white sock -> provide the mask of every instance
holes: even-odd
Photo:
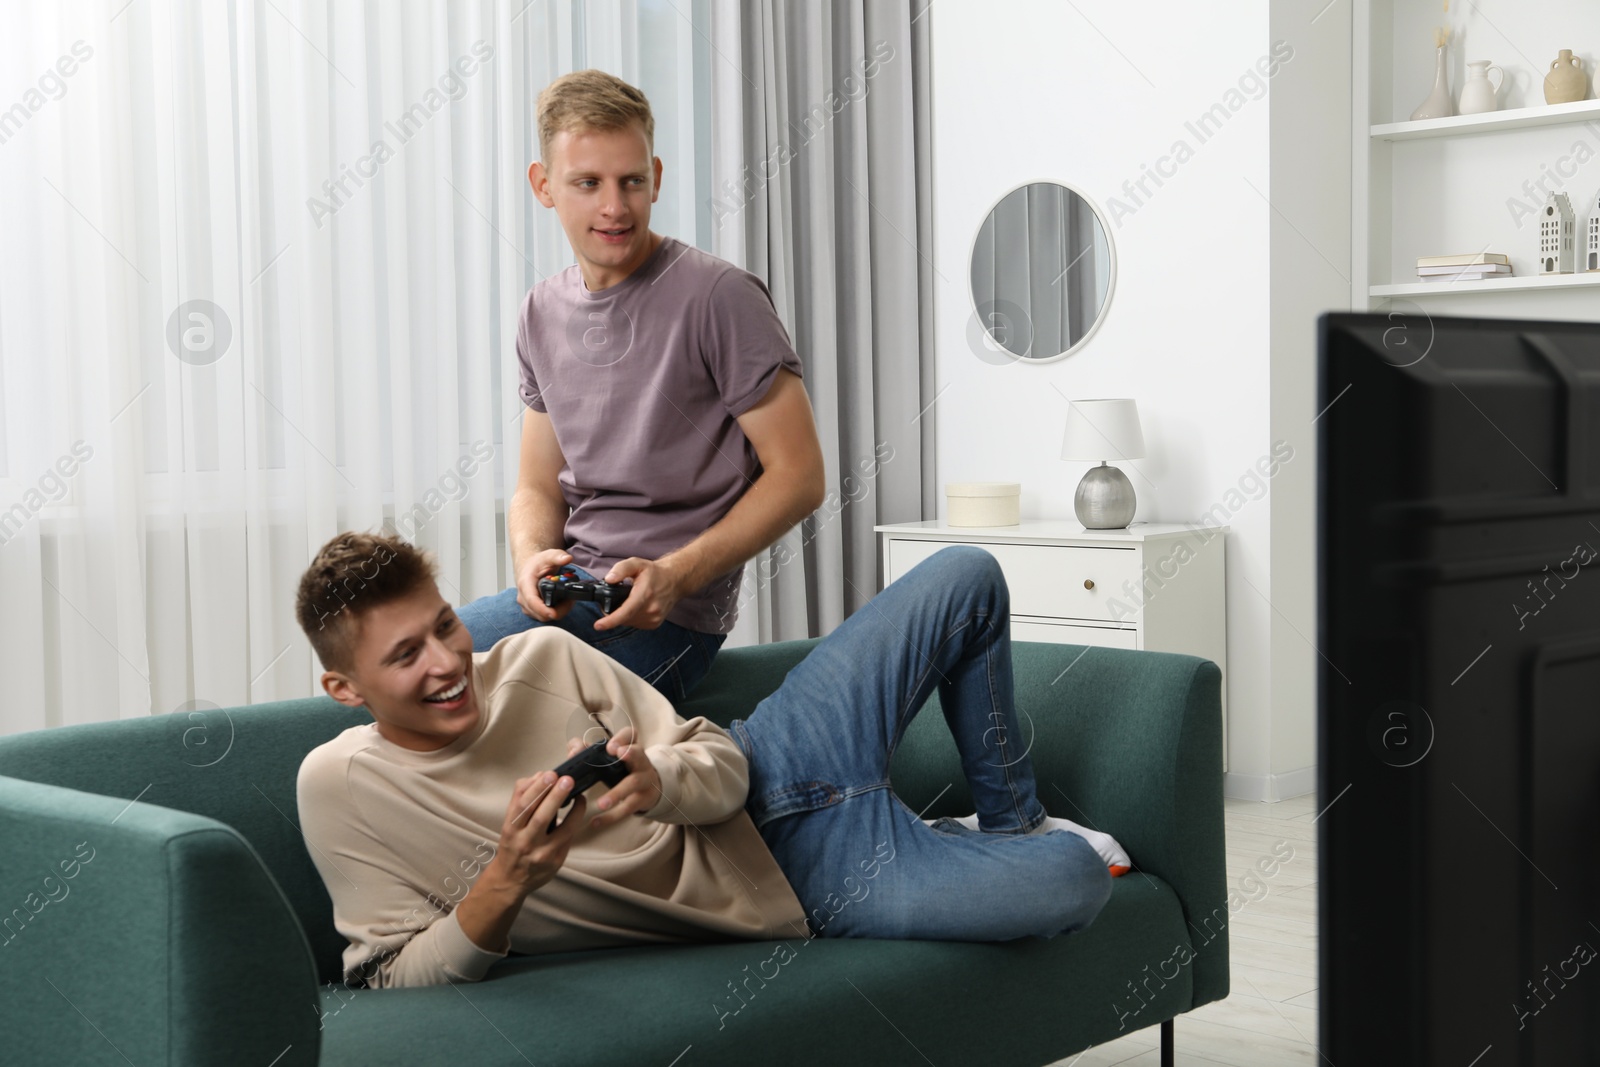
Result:
[[[1111,835],[1083,827],[1068,819],[1047,816],[1045,820],[1029,833],[1038,834],[1059,830],[1063,830],[1077,834],[1088,842],[1101,857],[1115,877],[1131,869],[1131,861],[1127,853]],[[980,830],[977,814],[952,819],[966,828],[976,831]],[[931,825],[934,820],[923,820]]]

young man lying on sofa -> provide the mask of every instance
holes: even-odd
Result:
[[[325,669],[322,686],[339,703],[368,709],[374,723],[349,729],[307,755],[298,776],[298,806],[307,844],[332,898],[348,982],[384,987],[478,980],[507,952],[545,953],[630,944],[822,936],[995,941],[1076,931],[1093,921],[1129,860],[1112,838],[1045,815],[1013,711],[1008,592],[994,559],[970,546],[945,549],[887,588],[814,648],[774,694],[726,731],[702,718],[683,721],[665,697],[610,657],[555,627],[532,628],[474,655],[472,639],[437,589],[432,559],[400,538],[345,532],[326,544],[300,581],[296,614]],[[889,789],[888,764],[904,730],[936,685],[978,810],[974,817],[923,822]],[[627,776],[573,798],[571,777],[554,778],[551,768],[607,736],[605,748]]]

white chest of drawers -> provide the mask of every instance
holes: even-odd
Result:
[[[885,582],[892,582],[928,556],[952,544],[976,545],[990,552],[1000,564],[1011,593],[1012,639],[1185,653],[1213,660],[1222,672],[1224,720],[1226,709],[1225,527],[1142,523],[1118,531],[1088,531],[1072,520],[1025,520],[1012,527],[951,527],[940,519],[876,527],[882,541]]]

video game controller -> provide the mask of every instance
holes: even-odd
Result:
[[[609,614],[625,601],[631,589],[631,585],[624,583],[609,583],[599,580],[581,579],[571,568],[564,568],[555,575],[540,579],[538,586],[543,604],[552,608],[565,601],[591,601],[599,604],[603,614]]]
[[[574,783],[569,799],[577,796],[594,785],[602,782],[609,786],[615,786],[631,772],[622,760],[606,751],[606,741],[599,741],[562,763],[554,772],[558,781],[563,775],[573,777]]]

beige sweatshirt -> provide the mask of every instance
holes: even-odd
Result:
[[[569,737],[601,739],[594,715],[614,733],[631,723],[661,778],[663,797],[651,810],[597,830],[582,828],[556,878],[528,895],[510,933],[511,948],[520,953],[544,953],[637,943],[803,936],[803,908],[743,807],[748,787],[748,762],[726,731],[701,717],[684,722],[660,693],[606,655],[556,627],[535,627],[473,657],[473,683],[482,714],[476,730],[438,751],[418,752],[392,744],[370,724],[350,728],[306,756],[298,775],[298,808],[309,851],[332,897],[336,927],[350,942],[343,955],[346,978],[381,987],[478,980],[504,953],[483,950],[467,938],[453,911],[494,853],[515,780],[561,764]],[[602,782],[587,791],[590,813],[607,788]]]

